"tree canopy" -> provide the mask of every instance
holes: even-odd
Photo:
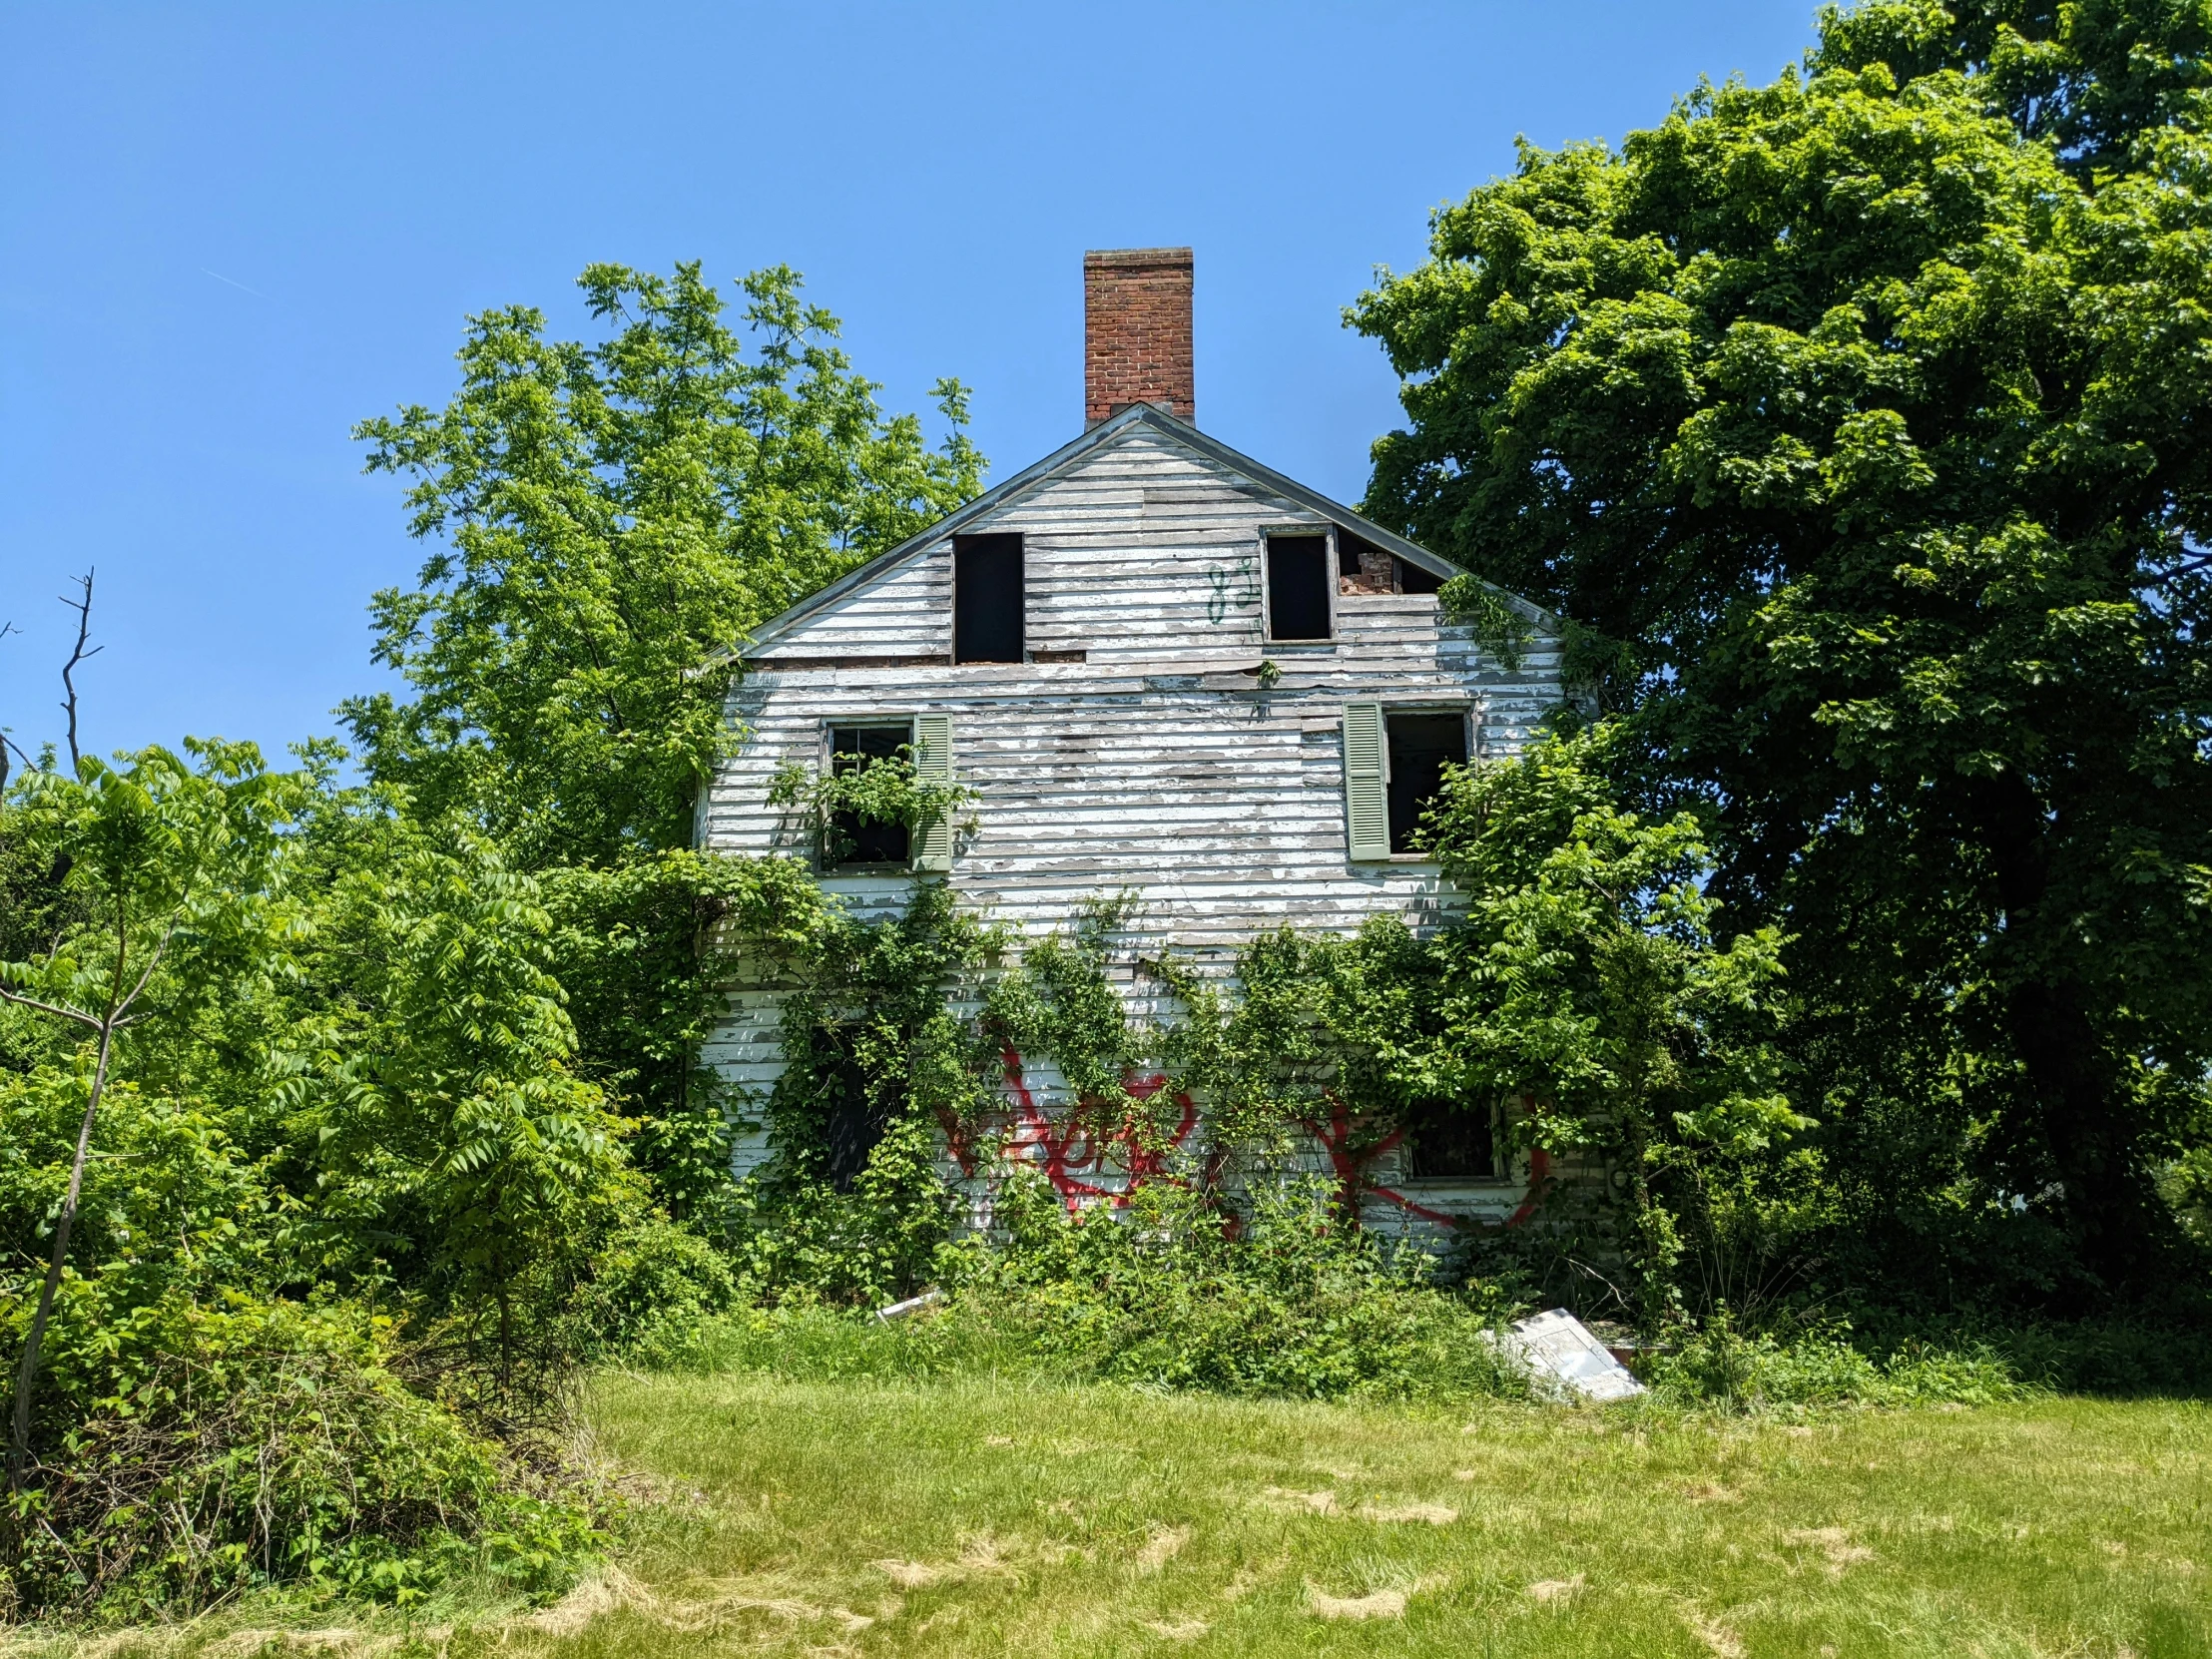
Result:
[[[967,391],[951,378],[933,387],[948,434],[932,449],[913,414],[886,415],[836,342],[837,318],[802,297],[801,276],[781,266],[745,277],[743,329],[730,324],[725,296],[690,263],[668,276],[596,264],[578,281],[606,336],[595,343],[551,339],[536,307],[510,306],[471,318],[460,353],[461,387],[440,411],[416,404],[359,425],[371,470],[408,476],[412,533],[437,543],[414,588],[375,596],[376,657],[405,676],[413,697],[357,697],[341,710],[376,782],[406,791],[411,815],[429,822],[457,814],[497,846],[506,866],[538,876],[552,917],[555,970],[577,1029],[581,1067],[643,1121],[636,1152],[665,1200],[682,1209],[728,1183],[728,1154],[715,1078],[696,1059],[717,988],[702,943],[741,875],[691,851],[694,803],[716,760],[733,740],[726,703],[744,633],[974,496],[985,464],[965,433]]]
[[[378,779],[407,785],[427,812],[462,806],[535,862],[594,863],[689,844],[693,795],[723,745],[728,667],[712,667],[752,627],[975,495],[984,463],[965,435],[966,389],[947,378],[933,388],[951,435],[932,451],[914,415],[883,416],[868,382],[835,344],[836,317],[802,298],[799,275],[781,266],[745,277],[745,320],[760,346],[749,358],[720,293],[691,263],[670,276],[596,264],[578,279],[593,314],[611,330],[597,345],[549,339],[538,308],[514,305],[472,317],[460,354],[462,386],[442,411],[416,405],[359,424],[373,470],[409,475],[413,534],[442,539],[412,590],[383,590],[373,601],[377,658],[409,680],[414,698],[359,697],[342,710]]]
[[[1844,1139],[1900,1113],[1918,1127],[1888,1145],[1922,1189],[1970,1178],[1988,1205],[2031,1208],[2105,1279],[2147,1273],[2165,1221],[2151,1193],[2157,1169],[2206,1132],[2205,1066],[2212,1053],[2212,560],[2202,550],[2212,489],[2212,145],[2200,122],[2207,12],[2201,5],[1883,5],[1827,14],[1805,70],[1766,86],[1701,86],[1655,130],[1551,153],[1524,146],[1518,171],[1436,215],[1428,263],[1381,281],[1350,313],[1403,375],[1408,427],[1379,440],[1367,510],[1574,622],[1573,670],[1631,734],[1621,765],[1655,803],[1694,805],[1713,826],[1716,896],[1788,931],[1800,1042]]]

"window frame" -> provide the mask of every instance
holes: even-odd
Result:
[[[1516,1096],[1506,1095],[1492,1103],[1492,1160],[1499,1173],[1487,1178],[1456,1176],[1415,1176],[1410,1173],[1410,1154],[1401,1149],[1396,1152],[1397,1167],[1389,1178],[1394,1189],[1431,1207],[1446,1208],[1455,1197],[1478,1198],[1494,1202],[1499,1196],[1525,1191],[1535,1178],[1531,1148],[1512,1142],[1509,1119],[1517,1108],[1524,1117],[1527,1112]]]
[[[818,741],[818,777],[831,777],[836,757],[834,739],[838,731],[902,730],[907,734],[903,741],[910,755],[919,744],[915,716],[846,715],[822,717]],[[905,872],[911,870],[916,833],[909,830],[907,856],[900,860],[858,859],[831,861],[827,857],[824,831],[818,827],[814,861],[819,875]]]
[[[1334,653],[1341,639],[1339,553],[1336,526],[1326,521],[1318,524],[1293,522],[1269,524],[1260,527],[1259,580],[1261,600],[1260,619],[1263,643],[1274,650]],[[1329,635],[1321,639],[1279,639],[1273,634],[1272,577],[1269,543],[1276,538],[1321,539],[1324,543],[1324,586],[1328,615]]]
[[[1386,812],[1391,776],[1389,754],[1389,722],[1395,715],[1422,716],[1459,715],[1462,722],[1462,766],[1477,759],[1477,728],[1478,704],[1471,699],[1452,702],[1425,701],[1391,702],[1379,700],[1382,716],[1382,780]],[[1386,860],[1391,863],[1436,866],[1440,861],[1428,853],[1391,851]]]
[[[948,596],[946,658],[949,666],[982,668],[1018,666],[1029,662],[1027,591],[1028,553],[1026,531],[962,531],[948,538]],[[1015,596],[1019,636],[1016,655],[1011,658],[962,658],[959,617],[961,543],[965,541],[1000,540],[1014,541],[1020,574]]]

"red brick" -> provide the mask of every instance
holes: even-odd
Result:
[[[1085,256],[1085,423],[1094,425],[1136,401],[1163,405],[1182,420],[1195,421],[1192,327],[1193,254],[1190,248],[1088,252]]]

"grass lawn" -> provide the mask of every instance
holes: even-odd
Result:
[[[766,1652],[882,1654],[2013,1655],[2212,1655],[2212,1410],[2199,1403],[2048,1400],[2026,1405],[1832,1415],[1800,1423],[1497,1404],[1451,1415],[1000,1383],[802,1382],[741,1376],[606,1378],[592,1407],[604,1454],[679,1488],[643,1516],[620,1574],[496,1638],[501,1652],[560,1656]]]
[[[553,1608],[417,1620],[304,1614],[309,1629],[248,1605],[160,1631],[114,1632],[85,1641],[0,1632],[0,1653],[111,1659],[150,1655],[564,1659],[649,1655],[1967,1655],[2163,1659],[2212,1654],[2212,1408],[2200,1402],[2045,1399],[2021,1405],[1828,1414],[1800,1422],[1691,1415],[1659,1407],[1566,1408],[1495,1403],[1455,1412],[1261,1402],[976,1379],[923,1383],[794,1381],[741,1372],[713,1377],[604,1376],[589,1404],[600,1451],[638,1496],[618,1559]]]

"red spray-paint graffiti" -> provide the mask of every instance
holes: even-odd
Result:
[[[1359,1135],[1371,1120],[1353,1115],[1341,1102],[1332,1099],[1329,1121],[1308,1118],[1302,1124],[1327,1151],[1340,1187],[1340,1201],[1348,1213],[1357,1215],[1364,1194],[1380,1198],[1425,1220],[1448,1227],[1460,1226],[1460,1219],[1423,1206],[1392,1189],[1370,1180],[1367,1171],[1377,1158],[1402,1144],[1403,1128],[1394,1128],[1362,1145]],[[1534,1214],[1549,1174],[1548,1157],[1541,1148],[1530,1153],[1530,1184],[1526,1198],[1504,1224],[1510,1227],[1522,1225]]]
[[[1187,1094],[1179,1091],[1170,1098],[1181,1109],[1180,1120],[1161,1145],[1146,1145],[1127,1127],[1102,1131],[1080,1111],[1068,1114],[1056,1124],[1037,1104],[1024,1079],[1021,1057],[1009,1046],[1001,1050],[1004,1079],[1015,1106],[1014,1130],[1006,1145],[1006,1155],[1036,1164],[1073,1213],[1088,1199],[1102,1199],[1124,1208],[1136,1187],[1165,1175],[1169,1157],[1185,1143],[1197,1124],[1197,1110]],[[1126,1083],[1126,1092],[1136,1100],[1149,1099],[1167,1086],[1164,1074]],[[1116,1153],[1127,1177],[1120,1186],[1104,1186],[1085,1175],[1103,1176]]]
[[[1103,1129],[1081,1110],[1055,1119],[1039,1106],[1026,1081],[1022,1058],[1010,1045],[1001,1048],[1003,1078],[1013,1105],[1013,1122],[999,1155],[1037,1166],[1074,1215],[1086,1201],[1104,1200],[1117,1208],[1126,1207],[1133,1192],[1149,1181],[1167,1179],[1171,1156],[1186,1145],[1199,1119],[1189,1094],[1179,1091],[1170,1098],[1181,1109],[1178,1123],[1162,1142],[1148,1145],[1130,1126]],[[1368,1194],[1448,1229],[1459,1226],[1462,1219],[1422,1206],[1401,1193],[1371,1180],[1368,1171],[1376,1159],[1402,1143],[1404,1130],[1395,1127],[1363,1144],[1360,1136],[1372,1121],[1332,1099],[1329,1119],[1303,1119],[1303,1126],[1328,1153],[1346,1209],[1355,1212]],[[984,1155],[974,1129],[945,1113],[940,1119],[948,1150],[965,1177],[974,1178]],[[1505,1225],[1520,1226],[1535,1213],[1550,1174],[1547,1153],[1537,1148],[1530,1153],[1530,1183],[1522,1202]],[[1167,1086],[1164,1074],[1128,1081],[1125,1091],[1136,1100],[1149,1100]],[[1125,1175],[1118,1185],[1101,1184],[1115,1162]],[[1207,1171],[1209,1180],[1219,1172],[1218,1152]],[[1094,1109],[1099,1103],[1085,1098],[1080,1105]]]

